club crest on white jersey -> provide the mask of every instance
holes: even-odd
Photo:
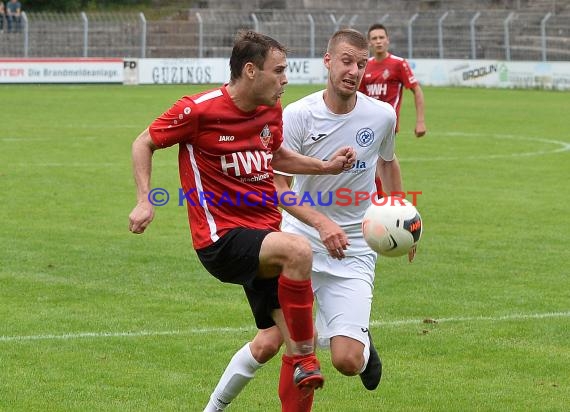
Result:
[[[356,136],[356,142],[362,147],[367,147],[371,145],[373,143],[374,139],[374,133],[372,129],[368,128],[362,128],[357,131]]]

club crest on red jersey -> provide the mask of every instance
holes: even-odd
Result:
[[[265,148],[269,146],[272,136],[272,134],[270,130],[268,125],[266,124],[263,128],[260,134],[260,137],[261,141]]]
[[[386,68],[382,74],[382,76],[385,80],[389,78],[390,74],[390,71]]]

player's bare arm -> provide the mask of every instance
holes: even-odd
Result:
[[[403,187],[399,162],[395,155],[393,161],[386,161],[380,157],[379,157],[377,165],[377,174],[382,180],[386,193],[396,195],[399,191],[404,198],[405,194],[403,191]],[[408,259],[411,264],[416,256],[416,246],[413,246],[408,253]]]
[[[344,230],[336,223],[320,212],[307,205],[301,205],[296,196],[289,191],[293,177],[275,174],[274,179],[274,183],[280,199],[283,194],[286,193],[287,205],[281,204],[280,206],[297,219],[310,226],[315,228],[318,232],[321,240],[332,257],[340,260],[345,257],[344,250],[346,250],[349,244],[348,238]]]
[[[399,193],[404,197],[403,187],[399,162],[395,154],[394,159],[390,161],[386,161],[380,157],[378,159],[376,172],[382,181],[383,189],[387,195],[396,195]]]
[[[419,84],[414,87],[410,90],[413,92],[416,112],[416,125],[414,131],[416,137],[421,137],[425,135],[427,131],[425,123],[424,103],[424,99],[423,92]]]
[[[132,147],[132,152],[133,172],[137,189],[137,204],[129,215],[129,230],[136,234],[143,233],[146,228],[152,221],[154,217],[154,209],[148,198],[152,166],[152,160],[153,152],[158,148],[153,142],[150,136],[148,127],[134,141]]]
[[[274,169],[279,170],[285,173],[296,174],[325,175],[323,174],[338,174],[351,168],[356,160],[356,153],[352,147],[344,147],[337,150],[329,159],[325,161],[307,156],[305,156],[281,146],[279,149],[273,152],[272,165]]]

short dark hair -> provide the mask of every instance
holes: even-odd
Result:
[[[366,37],[360,32],[356,30],[346,28],[348,29],[341,29],[335,32],[330,39],[328,43],[327,50],[330,53],[339,43],[344,42],[361,49],[368,49],[368,43]]]
[[[252,62],[257,67],[262,69],[268,53],[272,48],[287,54],[288,50],[284,46],[276,40],[266,35],[249,30],[238,31],[235,41],[230,59],[230,72],[232,81],[240,78],[244,67],[248,62]]]
[[[369,39],[371,31],[376,30],[384,30],[387,36],[388,36],[388,31],[386,27],[383,24],[379,23],[374,23],[369,27],[367,33]]]

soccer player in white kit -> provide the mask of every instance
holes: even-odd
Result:
[[[303,235],[309,239],[313,250],[312,285],[317,304],[316,325],[319,346],[330,347],[332,364],[343,374],[349,376],[360,375],[365,387],[371,391],[379,385],[381,374],[381,361],[370,339],[369,324],[377,255],[367,245],[362,236],[361,225],[364,214],[376,192],[375,177],[377,170],[388,192],[403,192],[399,165],[396,159],[394,137],[397,114],[389,104],[370,98],[357,91],[368,59],[368,46],[366,37],[352,29],[338,30],[331,38],[323,61],[329,72],[327,89],[314,93],[284,108],[284,144],[288,149],[319,159],[328,159],[338,147],[350,146],[355,148],[357,161],[352,169],[335,176],[283,175],[276,171],[275,182],[284,211],[282,230]],[[261,331],[232,358],[212,396],[218,396],[223,393],[226,399],[233,399],[263,364],[254,354],[271,354],[283,342],[276,328]],[[311,410],[313,394],[306,396],[293,385],[278,388],[283,412],[303,412]],[[281,374],[292,373],[293,367],[287,368],[288,358],[284,354]],[[244,384],[236,391],[238,381]],[[205,411],[215,411],[206,407]]]

